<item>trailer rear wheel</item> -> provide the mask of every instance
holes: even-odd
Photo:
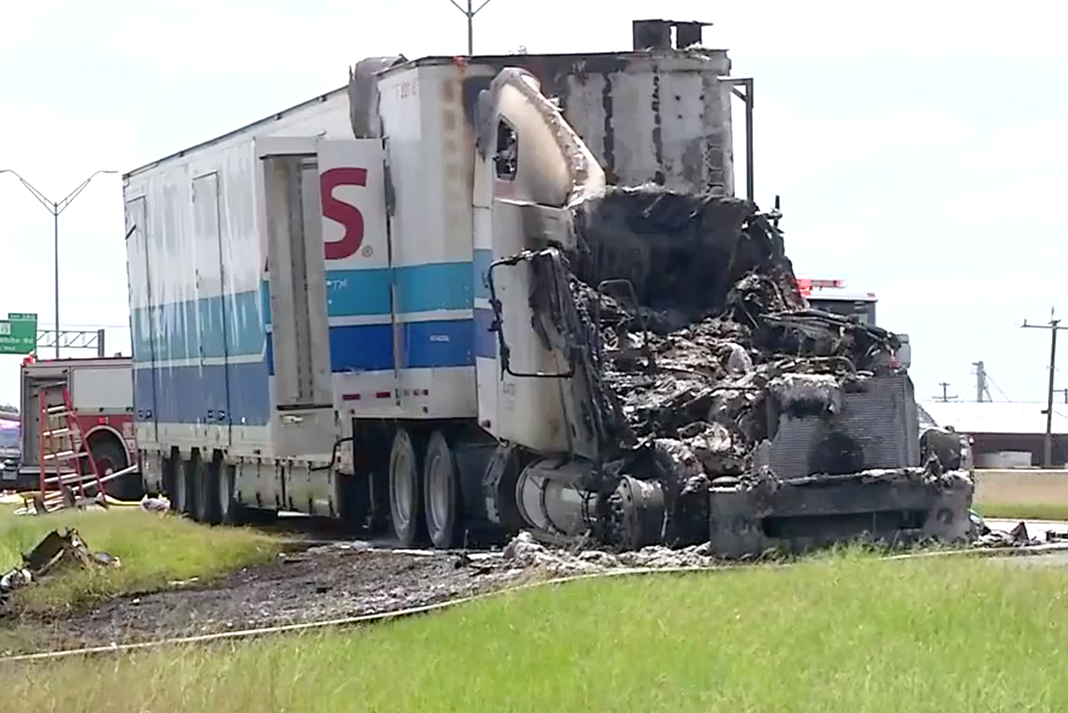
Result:
[[[390,456],[389,477],[390,511],[393,530],[403,546],[408,547],[418,544],[422,531],[422,490],[420,480],[421,470],[421,451],[407,430],[399,427],[394,437]]]
[[[194,479],[196,495],[194,499],[195,513],[195,520],[205,524],[218,524],[218,514],[219,510],[217,481],[219,469],[217,463],[206,463],[201,455],[195,459],[194,474]]]
[[[435,431],[429,440],[424,471],[424,498],[426,523],[431,541],[437,549],[448,549],[454,547],[459,536],[459,526],[462,521],[461,510],[461,496],[454,457],[446,437],[439,431]]]
[[[193,497],[194,491],[192,486],[193,480],[192,463],[179,460],[176,464],[175,469],[174,488],[172,504],[172,509],[180,514],[189,516],[193,516]]]
[[[218,485],[219,523],[226,525],[235,524],[238,519],[239,505],[236,501],[235,482],[235,467],[225,464],[219,465],[217,481]]]

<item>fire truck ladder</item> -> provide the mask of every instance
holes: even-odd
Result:
[[[39,474],[40,497],[44,500],[50,500],[55,497],[62,498],[65,485],[74,484],[82,498],[85,499],[85,482],[91,475],[95,480],[98,494],[104,494],[103,483],[96,463],[82,443],[81,433],[74,415],[69,389],[65,386],[62,390],[62,405],[48,405],[44,388],[39,393]],[[52,485],[57,492],[47,498],[46,489]],[[54,476],[48,477],[47,472],[49,465],[54,465]],[[88,469],[83,463],[83,459],[88,461]],[[68,464],[67,469],[62,466]]]

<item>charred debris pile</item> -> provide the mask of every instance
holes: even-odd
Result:
[[[620,400],[627,426],[636,439],[693,437],[695,429],[711,429],[738,442],[737,457],[744,457],[758,442],[774,436],[768,430],[769,392],[782,407],[800,416],[834,412],[832,387],[897,370],[894,354],[900,345],[894,334],[854,319],[810,309],[798,290],[793,269],[773,219],[742,199],[680,194],[653,187],[615,188],[586,207],[580,219],[580,245],[569,256],[581,307],[597,325],[599,343],[593,347],[608,384]],[[709,475],[724,470],[715,464]],[[738,475],[741,466],[725,469]]]
[[[811,309],[800,293],[774,216],[758,212],[754,205],[741,199],[673,193],[657,187],[616,188],[576,210],[577,248],[568,252],[573,293],[593,332],[591,354],[599,372],[609,418],[615,422],[621,464],[617,473],[660,482],[663,515],[623,537],[631,547],[653,542],[680,545],[709,540],[709,489],[728,484],[736,488],[760,488],[788,477],[854,475],[873,469],[858,440],[834,428],[803,448],[805,461],[788,474],[778,473],[770,451],[783,415],[834,422],[845,394],[863,392],[871,378],[903,373],[894,355],[900,345],[894,334],[851,318]],[[617,493],[608,499],[607,530],[627,531],[628,504],[635,496]],[[938,479],[946,468],[933,463],[927,468],[898,468],[898,478]]]

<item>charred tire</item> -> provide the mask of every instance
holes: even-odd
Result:
[[[216,462],[206,463],[201,456],[195,460],[194,473],[194,479],[196,495],[194,499],[195,510],[194,519],[199,522],[206,524],[217,524],[219,520],[218,488],[217,484],[219,468]]]
[[[422,496],[421,480],[422,466],[421,450],[406,429],[399,428],[395,435],[390,455],[389,474],[390,513],[392,526],[395,534],[402,545],[408,547],[418,544],[423,535]]]
[[[460,537],[460,526],[462,522],[462,505],[460,488],[454,457],[446,437],[439,431],[435,431],[429,440],[423,473],[425,516],[428,533],[432,544],[439,549],[449,549],[455,546]]]

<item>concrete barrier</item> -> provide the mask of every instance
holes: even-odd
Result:
[[[1058,504],[1068,506],[1068,470],[1015,469],[1011,470],[977,469],[974,476],[975,488],[974,501],[976,505],[991,504],[1015,504],[1019,505]]]

